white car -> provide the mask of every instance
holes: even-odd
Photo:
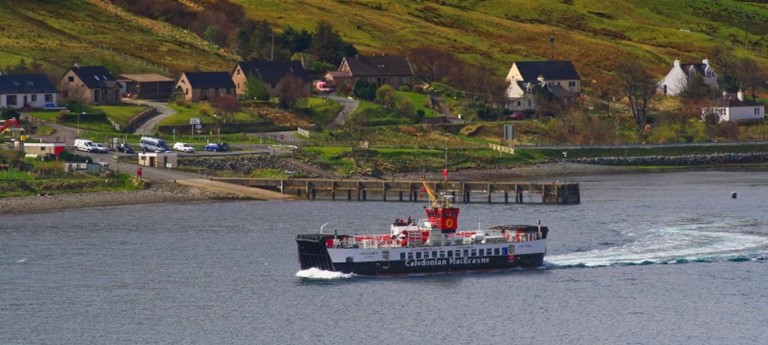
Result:
[[[183,152],[188,153],[194,153],[195,149],[193,147],[186,143],[180,142],[176,142],[173,146],[174,150]]]

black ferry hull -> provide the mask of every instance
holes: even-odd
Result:
[[[476,244],[434,247],[390,248],[329,248],[326,243],[340,236],[315,234],[297,236],[299,264],[302,270],[313,268],[329,271],[367,275],[389,275],[508,269],[515,268],[534,268],[542,266],[546,249],[545,239],[518,243]]]

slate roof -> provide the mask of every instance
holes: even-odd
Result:
[[[102,66],[82,66],[80,67],[72,67],[70,68],[87,87],[91,89],[108,88],[113,88],[117,84],[116,80],[106,68]]]
[[[726,94],[716,101],[715,107],[726,107],[730,108],[735,107],[746,107],[763,106],[763,104],[744,98],[743,101],[738,99],[737,94],[733,93]]]
[[[122,74],[118,77],[128,80],[138,82],[173,82],[174,80],[170,78],[157,74]]]
[[[520,61],[515,63],[524,81],[536,81],[539,76],[543,76],[545,80],[578,80],[580,79],[571,61]]]
[[[291,74],[306,82],[311,82],[311,77],[308,72],[304,69],[300,61],[275,61],[253,60],[239,62],[238,64],[245,74],[246,77],[253,75],[257,77],[266,83],[278,83],[284,77]]]
[[[0,94],[44,93],[57,93],[58,91],[55,86],[45,75],[39,74],[18,74],[16,75],[0,75]]]
[[[230,74],[226,72],[184,72],[192,88],[235,88],[235,85]]]
[[[352,75],[356,77],[361,76],[413,76],[414,74],[412,67],[407,57],[401,56],[376,56],[366,57],[357,55],[357,56],[344,58]]]

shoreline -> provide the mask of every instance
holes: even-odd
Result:
[[[200,188],[184,186],[172,182],[160,181],[151,183],[150,188],[136,191],[126,191],[74,193],[68,193],[45,196],[28,196],[0,198],[0,215],[19,214],[30,214],[44,212],[98,207],[145,204],[193,202],[232,200],[245,200],[245,198],[229,194],[210,191]]]
[[[0,198],[0,215],[21,214],[31,214],[44,212],[98,207],[143,204],[224,201],[243,200],[256,200],[251,198],[184,185],[169,181],[157,181],[151,183],[150,188],[138,191],[112,192],[68,193],[47,196],[29,196]],[[452,180],[499,181],[522,180],[528,181],[552,179],[558,182],[563,176],[563,163],[541,163],[538,164],[496,169],[477,169],[450,171],[448,178]],[[700,171],[715,169],[734,169],[741,170],[756,169],[766,171],[766,166],[736,165],[687,166],[677,167],[655,167],[651,171],[647,167],[599,165],[568,162],[565,167],[567,180],[580,176],[589,176],[607,174]],[[418,180],[422,174],[403,173],[390,175],[384,179],[405,179]],[[443,178],[439,171],[425,176],[428,180],[439,180]]]

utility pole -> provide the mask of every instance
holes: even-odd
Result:
[[[552,34],[550,37],[550,41],[552,45],[552,56],[551,60],[554,61],[555,61],[556,54],[555,53],[555,39],[554,30]]]

